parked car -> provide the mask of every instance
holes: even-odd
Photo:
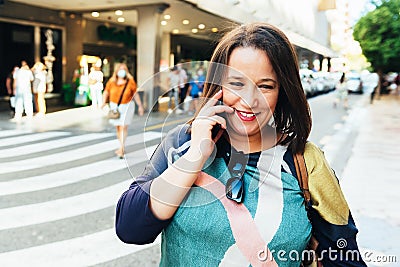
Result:
[[[305,95],[308,97],[312,96],[314,94],[312,89],[311,87],[312,77],[311,75],[312,71],[307,69],[300,69],[299,73],[300,73],[301,82]]]
[[[311,76],[312,78],[311,83],[311,87],[314,95],[315,94],[320,94],[324,93],[328,91],[328,87],[326,83],[326,81],[323,74],[320,72],[313,72]]]
[[[361,79],[361,76],[357,73],[350,73],[346,75],[347,77],[346,79],[347,89],[349,93],[357,93],[362,94],[363,92],[363,83]]]

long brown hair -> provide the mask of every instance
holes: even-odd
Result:
[[[277,132],[284,134],[286,137],[279,141],[279,144],[288,145],[293,153],[304,151],[305,144],[310,133],[312,124],[309,106],[301,84],[297,57],[294,49],[287,37],[281,30],[269,24],[263,23],[252,23],[239,26],[227,33],[221,40],[214,51],[210,63],[204,88],[204,101],[197,112],[204,106],[205,102],[218,92],[221,88],[221,84],[223,68],[227,66],[230,55],[235,48],[242,47],[250,47],[264,51],[269,59],[276,74],[280,88],[279,91],[278,102],[273,115]]]

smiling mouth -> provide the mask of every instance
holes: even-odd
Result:
[[[242,111],[235,109],[234,109],[239,118],[244,121],[251,121],[255,119],[256,118],[256,114],[252,112],[248,112]]]

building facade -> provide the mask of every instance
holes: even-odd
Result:
[[[145,103],[149,105],[159,96],[153,90],[155,84],[148,79],[161,70],[182,60],[208,60],[219,37],[231,26],[254,21],[263,21],[276,25],[284,31],[295,46],[301,65],[310,68],[322,68],[324,63],[329,70],[329,59],[336,56],[330,47],[330,24],[326,15],[326,10],[335,8],[335,1],[329,0],[221,0],[217,1],[205,0],[192,0],[180,1],[172,0],[156,1],[124,0],[118,1],[118,5],[101,1],[87,0],[83,6],[76,0],[62,0],[52,4],[42,0],[35,1],[35,6],[28,0],[5,1],[0,7],[0,34],[2,41],[0,45],[0,61],[2,65],[0,75],[0,88],[4,88],[5,78],[14,65],[19,65],[21,60],[26,60],[31,67],[35,61],[42,60],[48,53],[48,31],[52,31],[52,41],[54,46],[53,55],[54,92],[60,92],[63,84],[72,82],[77,69],[84,74],[96,60],[101,59],[106,78],[112,74],[113,63],[122,61],[127,63],[144,93]],[[0,89],[0,94],[5,95],[5,89]],[[316,59],[321,65],[315,66]]]

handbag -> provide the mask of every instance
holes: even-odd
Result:
[[[293,154],[294,164],[295,164],[296,174],[300,188],[303,194],[305,205],[307,212],[312,203],[308,185],[308,175],[304,157],[304,155],[300,153],[296,153],[298,154]],[[306,267],[323,267],[322,262],[318,260],[316,249],[318,245],[318,242],[313,235],[311,238],[306,250],[313,251],[310,259],[304,259],[301,266]],[[310,255],[309,253],[304,255]]]
[[[15,99],[16,101],[15,96],[10,96],[10,106],[13,108],[15,108]]]
[[[119,119],[120,115],[120,113],[117,109],[115,110],[109,110],[109,111],[107,115],[108,119]]]
[[[79,87],[75,94],[75,99],[74,101],[75,105],[80,106],[86,106],[88,103],[88,92],[83,89],[79,90]]]
[[[119,100],[115,109],[110,109],[107,115],[108,119],[119,119],[121,114],[120,113],[118,110],[118,108],[122,100],[122,98],[126,88],[129,81],[129,79],[127,79],[127,80],[124,87],[119,99]]]

